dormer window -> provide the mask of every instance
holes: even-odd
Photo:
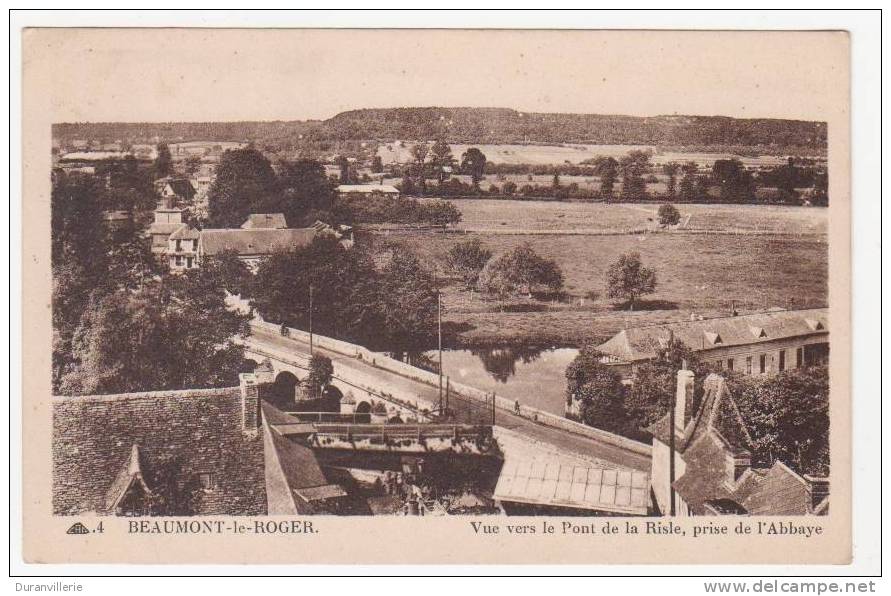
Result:
[[[822,322],[814,319],[804,319],[809,328],[813,331],[817,331],[826,329]]]
[[[712,345],[719,345],[723,344],[723,340],[719,334],[714,332],[705,332],[704,334],[708,342]]]
[[[766,338],[767,336],[765,331],[762,327],[752,326],[751,325],[750,330],[754,337],[759,338]]]
[[[200,473],[198,476],[199,481],[199,485],[202,490],[210,492],[216,489],[216,479],[214,474],[210,473]]]

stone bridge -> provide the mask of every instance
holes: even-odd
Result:
[[[438,375],[409,365],[357,345],[317,335],[311,337],[301,330],[289,329],[287,335],[281,335],[279,325],[254,320],[251,324],[251,335],[244,340],[245,356],[258,364],[266,360],[271,363],[276,384],[287,391],[306,377],[309,369],[310,349],[331,359],[334,370],[333,386],[344,396],[351,395],[355,401],[356,411],[369,411],[378,402],[385,402],[388,412],[399,413],[403,419],[414,417],[421,422],[431,421],[429,414],[439,411],[440,397]],[[452,383],[449,403],[450,423],[495,425],[504,429],[535,450],[543,450],[589,461],[645,471],[650,470],[651,446],[525,406],[516,411],[514,402],[459,383]]]

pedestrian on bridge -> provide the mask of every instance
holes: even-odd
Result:
[[[520,402],[517,400],[515,400],[514,409],[516,415],[520,415]]]

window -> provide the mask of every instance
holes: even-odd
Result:
[[[198,247],[198,241],[197,239],[193,239],[192,242],[192,249],[193,251],[197,251]]]
[[[726,366],[727,366],[727,370],[732,372],[734,369],[734,361],[732,358],[728,358]]]
[[[752,373],[752,358],[753,357],[749,356],[746,359],[746,374],[751,375]]]
[[[784,350],[780,350],[779,355],[778,370],[781,372],[785,370],[785,360],[786,351]]]
[[[796,349],[796,367],[800,368],[801,367],[803,366],[803,348],[800,347]]]
[[[214,474],[210,473],[199,473],[199,484],[202,490],[209,491],[215,490],[216,486]]]
[[[176,255],[175,260],[176,267],[177,266],[182,266],[183,264],[183,259],[182,255]]]
[[[759,357],[759,372],[763,375],[766,371],[766,354],[761,354]]]
[[[186,268],[190,268],[189,269],[193,268],[193,257],[187,257],[186,260]]]
[[[177,239],[179,240],[176,240],[176,246],[175,250],[178,252],[182,250],[181,244],[181,240]]]

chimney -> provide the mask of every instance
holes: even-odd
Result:
[[[677,372],[677,380],[675,402],[675,408],[674,429],[683,433],[685,426],[685,412],[688,401],[692,402],[692,396],[694,384],[694,373],[685,368]]]
[[[821,504],[823,500],[829,496],[829,479],[826,477],[818,477],[809,475],[805,475],[804,478],[808,481],[811,495],[811,505],[810,510],[812,511]]]
[[[239,376],[241,401],[242,419],[242,430],[246,433],[256,433],[260,424],[260,411],[259,388],[255,374],[251,373],[241,373]]]

